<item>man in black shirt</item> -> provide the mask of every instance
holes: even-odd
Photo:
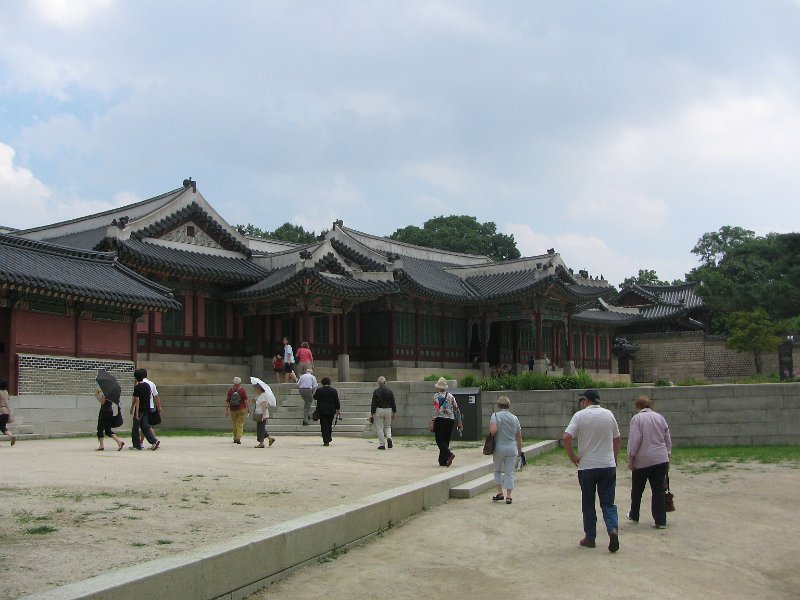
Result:
[[[150,424],[150,414],[156,411],[156,407],[152,399],[152,389],[149,383],[144,381],[147,374],[146,369],[138,369],[133,373],[137,383],[134,388],[130,412],[133,417],[132,433],[132,444],[137,450],[142,450],[140,430],[151,445],[150,450],[156,451],[160,446],[160,441],[155,437],[152,426]]]

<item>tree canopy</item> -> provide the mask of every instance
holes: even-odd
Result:
[[[762,373],[761,356],[763,352],[774,351],[781,340],[775,335],[778,328],[776,323],[770,319],[766,311],[759,309],[751,311],[739,311],[729,314],[726,318],[729,334],[726,344],[728,348],[742,352],[751,352],[753,356],[757,373]]]
[[[669,285],[668,281],[660,279],[656,271],[651,269],[639,269],[638,275],[628,277],[618,286],[622,289],[635,284],[646,285]]]
[[[250,236],[302,244],[306,244],[314,242],[317,236],[314,232],[306,232],[302,226],[293,225],[287,222],[272,231],[264,230],[249,223],[245,226],[237,225],[237,229],[243,230],[245,234]]]
[[[698,291],[711,311],[723,315],[739,311],[751,311],[762,309],[774,321],[797,318],[800,304],[800,262],[796,259],[800,254],[800,233],[782,234],[771,233],[764,237],[728,238],[713,254],[705,251],[701,254],[704,264],[692,271],[691,280],[703,282]],[[728,228],[743,231],[747,234],[753,233],[739,228]]]
[[[390,239],[435,249],[488,256],[494,260],[518,259],[521,255],[517,248],[513,235],[498,233],[494,222],[479,223],[476,217],[461,215],[452,215],[432,218],[425,222],[422,228],[415,226],[408,226],[397,230],[389,236]]]

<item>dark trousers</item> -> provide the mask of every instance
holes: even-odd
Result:
[[[322,435],[323,443],[330,443],[332,439],[332,426],[334,415],[319,414],[319,421]]]
[[[454,420],[441,417],[437,417],[434,421],[434,433],[439,453],[438,462],[440,466],[445,466],[449,457],[452,454],[449,447],[454,424]]]
[[[150,444],[155,444],[157,440],[153,432],[153,429],[149,422],[149,412],[145,411],[139,415],[139,419],[133,419],[131,434],[132,438],[132,445],[137,448],[141,448],[140,430]]]
[[[260,418],[257,422],[257,439],[259,444],[263,444],[264,440],[269,436],[267,429],[267,421]]]
[[[9,435],[7,429],[7,425],[9,417],[10,416],[6,414],[2,414],[1,416],[0,414],[0,431],[4,434]]]
[[[578,470],[578,477],[582,493],[582,507],[584,531],[588,539],[594,540],[597,534],[596,527],[597,521],[595,499],[595,494],[599,498],[604,520],[608,533],[616,533],[618,529],[618,515],[615,503],[616,467],[601,468]]]
[[[105,435],[110,437],[114,435],[114,433],[111,428],[111,420],[113,417],[113,409],[107,409],[101,408],[98,415],[97,434],[97,439],[103,439]]]
[[[633,469],[632,474],[631,503],[630,516],[632,520],[638,521],[640,517],[640,506],[643,493],[648,481],[650,486],[652,495],[651,504],[651,512],[656,525],[666,525],[666,510],[665,483],[670,463],[666,462],[639,469]]]

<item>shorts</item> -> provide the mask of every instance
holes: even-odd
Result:
[[[293,363],[289,364],[285,364],[284,368],[284,372],[287,373],[292,373],[294,372],[293,365],[294,367]]]

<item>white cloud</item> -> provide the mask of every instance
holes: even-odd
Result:
[[[57,26],[68,28],[83,24],[98,12],[103,10],[112,4],[112,0],[34,0],[33,5],[40,16],[47,21]]]
[[[4,222],[0,224],[11,227],[22,228],[29,226],[31,215],[41,216],[45,214],[45,204],[50,195],[50,191],[45,184],[35,178],[30,170],[15,165],[15,150],[10,146],[0,143],[0,203],[2,210]]]

